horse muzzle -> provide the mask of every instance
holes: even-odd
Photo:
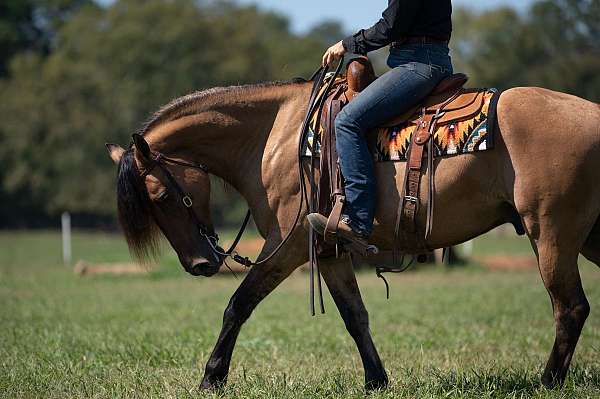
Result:
[[[184,267],[187,272],[193,276],[197,276],[210,277],[216,274],[220,269],[222,263],[212,263],[205,259],[200,259],[194,261],[191,266],[186,266]]]

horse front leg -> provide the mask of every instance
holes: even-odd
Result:
[[[349,259],[329,259],[321,261],[320,270],[348,331],[354,340],[361,356],[365,374],[365,386],[367,391],[385,388],[388,383],[387,375],[371,336],[369,326],[368,314],[362,299],[353,269]]]
[[[276,288],[296,267],[283,268],[267,263],[251,270],[231,298],[224,314],[222,328],[215,346],[205,368],[205,373],[200,388],[206,390],[212,390],[222,387],[227,381],[231,358],[236,341],[241,328],[258,304]]]

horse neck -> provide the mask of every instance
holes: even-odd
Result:
[[[296,156],[299,129],[307,107],[311,84],[290,84],[273,86],[241,88],[230,93],[215,94],[218,98],[208,98],[202,109],[165,123],[152,131],[147,138],[154,149],[172,157],[204,164],[211,173],[221,178],[233,186],[247,201],[260,230],[269,230],[268,226],[279,210],[275,209],[272,201],[274,197],[297,194]]]

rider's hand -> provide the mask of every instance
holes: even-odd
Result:
[[[341,40],[340,41],[328,49],[323,56],[322,63],[323,67],[330,65],[333,61],[341,59],[346,52]]]

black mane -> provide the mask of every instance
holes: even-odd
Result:
[[[159,229],[154,220],[152,214],[151,201],[142,177],[136,165],[133,151],[130,147],[123,155],[119,163],[117,182],[117,200],[119,221],[131,252],[134,257],[143,263],[156,259],[159,252]]]

